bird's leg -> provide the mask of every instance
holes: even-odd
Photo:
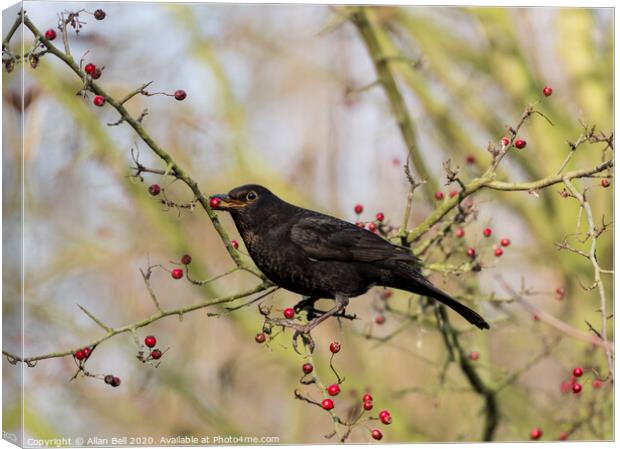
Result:
[[[312,352],[314,348],[314,342],[310,335],[310,331],[312,330],[322,322],[331,317],[343,311],[349,303],[349,298],[343,295],[335,294],[335,306],[331,309],[320,316],[311,320],[311,321],[302,327],[296,330],[293,336],[293,345],[296,351],[297,346],[296,341],[299,336],[301,336],[303,341],[308,343],[310,348],[310,352]]]
[[[343,311],[349,303],[349,298],[343,295],[337,294],[335,296],[335,304],[333,308],[327,311],[322,315],[310,321],[305,327],[307,333],[308,333],[319,324],[324,321],[330,317],[335,315]]]
[[[303,296],[301,301],[298,302],[294,307],[295,312],[297,313],[303,310],[307,312],[308,319],[311,320],[315,317],[316,310],[313,305],[320,299],[318,297],[308,296]]]

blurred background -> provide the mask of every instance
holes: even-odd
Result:
[[[205,194],[227,191],[240,184],[260,182],[288,201],[355,221],[354,204],[364,204],[363,221],[382,211],[390,224],[401,224],[409,184],[401,169],[408,153],[381,86],[355,91],[376,81],[374,68],[356,27],[342,18],[346,10],[322,5],[244,5],[24,2],[27,14],[40,31],[56,27],[58,12],[103,8],[108,16],[101,22],[82,12],[83,29],[69,35],[73,58],[105,67],[99,84],[118,99],[150,80],[149,92],[185,90],[188,97],[181,103],[168,96],[137,96],[126,105],[136,117],[146,108],[145,129],[193,177]],[[97,108],[77,95],[81,81],[55,57],[44,56],[36,70],[22,66],[3,76],[4,218],[18,217],[20,157],[24,165],[24,342],[26,356],[62,350],[92,341],[102,331],[76,307],[80,303],[113,328],[149,317],[155,311],[138,271],[150,262],[169,266],[187,251],[194,257],[193,274],[203,280],[234,267],[205,212],[166,209],[147,193],[150,183],[162,184],[168,197],[182,203],[193,198],[185,186],[148,174],[142,184],[130,176],[130,149],[138,150],[143,164],[164,169],[128,125],[106,126],[119,118],[111,107]],[[419,148],[432,180],[416,192],[409,224],[417,225],[436,207],[423,192],[433,183],[448,194],[441,162],[450,158],[467,181],[489,165],[488,143],[499,141],[531,102],[555,124],[536,116],[520,132],[528,147],[507,157],[501,176],[512,181],[534,180],[555,173],[582,131],[581,122],[612,133],[613,9],[384,7],[369,10],[382,31],[386,53],[403,55],[403,64],[393,64],[416,130]],[[332,428],[331,417],[317,407],[294,399],[303,361],[290,347],[290,331],[264,346],[253,342],[263,319],[255,306],[210,319],[204,310],[158,321],[138,333],[156,335],[161,348],[170,348],[157,368],[139,362],[131,335],[120,335],[99,346],[88,363],[89,372],[121,376],[119,389],[85,377],[68,382],[76,367],[70,358],[46,360],[24,371],[24,415],[27,438],[145,436],[208,435],[278,436],[280,443],[322,443]],[[438,285],[457,296],[466,294],[481,299],[479,310],[495,324],[490,332],[472,331],[455,316],[464,350],[480,353],[474,369],[490,388],[510,381],[497,394],[500,421],[493,437],[499,441],[528,440],[531,428],[543,428],[543,439],[554,440],[571,429],[569,440],[611,440],[613,385],[594,386],[595,372],[608,373],[602,349],[560,333],[513,302],[496,308],[484,298],[509,296],[497,281],[498,274],[517,290],[522,281],[536,293],[527,300],[576,329],[589,332],[585,321],[600,329],[598,292],[581,288],[592,284],[592,268],[587,260],[553,246],[578,229],[578,203],[561,197],[556,186],[536,194],[481,191],[475,198],[479,213],[462,240],[449,240],[461,262],[468,246],[476,247],[484,268],[481,272],[431,277]],[[335,363],[345,379],[335,410],[342,415],[368,390],[375,396],[375,410],[390,409],[394,424],[384,428],[385,442],[478,441],[483,432],[484,406],[456,362],[446,365],[447,352],[439,331],[403,316],[418,299],[398,291],[388,300],[400,313],[386,313],[384,325],[376,325],[381,291],[374,290],[354,300],[349,309],[361,318],[354,322],[329,322],[316,330],[316,370],[327,383],[335,381],[329,369],[329,341],[338,340],[344,346]],[[154,274],[153,286],[166,309],[251,288],[257,281],[248,273],[236,273],[203,287],[173,280],[164,271]],[[3,349],[17,354],[20,343],[19,263],[7,263],[7,248],[19,249],[18,241],[5,235]],[[574,182],[588,192],[596,220],[612,220],[612,192],[594,179]],[[612,155],[602,144],[580,146],[568,169],[591,167]],[[3,429],[16,429],[20,422],[19,391],[5,383]],[[582,394],[561,392],[575,365],[585,368]],[[600,236],[598,254],[602,268],[612,269],[612,234]],[[299,298],[282,290],[265,299],[277,310],[294,305]],[[3,361],[4,382],[19,383],[20,368]],[[18,97],[23,69],[25,94],[23,151]],[[504,236],[513,242],[501,258],[493,257],[493,246]],[[350,442],[371,442],[367,427],[353,430]],[[232,237],[240,240],[228,215],[219,216]],[[605,275],[609,312],[613,312],[611,276]],[[15,9],[2,15],[5,33],[15,19]],[[481,230],[488,226],[494,231],[492,239],[483,239]],[[547,84],[555,90],[549,99],[540,93]],[[566,292],[560,301],[554,292],[559,287]],[[546,344],[561,338],[545,355]],[[24,47],[33,43],[26,30]],[[440,260],[435,250],[428,261]],[[11,46],[19,48],[19,33]]]

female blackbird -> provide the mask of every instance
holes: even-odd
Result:
[[[451,308],[480,329],[488,329],[489,325],[479,314],[454,299],[436,287],[420,273],[421,263],[407,248],[394,245],[376,234],[339,219],[287,203],[261,185],[245,185],[232,190],[227,194],[212,195],[220,200],[217,209],[229,212],[255,264],[271,281],[285,289],[309,297],[309,301],[313,302],[320,298],[334,298],[336,303],[332,309],[313,319],[297,332],[306,335],[317,325],[329,317],[344,311],[350,298],[361,295],[374,286],[382,286],[404,290],[436,299]]]

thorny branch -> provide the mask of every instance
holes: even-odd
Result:
[[[145,90],[151,83],[144,84],[118,101],[109,94],[78,66],[69,51],[67,24],[73,27],[79,32],[80,23],[76,13],[60,14],[59,19],[59,28],[63,36],[64,52],[52,44],[38,29],[25,14],[20,13],[3,41],[3,52],[7,50],[11,38],[22,22],[33,34],[37,42],[45,46],[47,52],[55,56],[65,63],[84,83],[84,92],[88,90],[105,98],[107,104],[111,105],[121,115],[118,123],[127,122],[140,137],[166,165],[166,169],[162,171],[145,167],[138,162],[134,155],[137,176],[144,172],[149,172],[172,176],[186,184],[194,194],[196,200],[204,209],[219,235],[236,267],[230,272],[240,269],[251,273],[263,281],[255,287],[240,293],[202,301],[192,305],[168,310],[163,309],[150,285],[150,278],[153,267],[149,266],[146,272],[141,270],[147,289],[157,309],[157,313],[149,317],[131,324],[117,328],[110,328],[83,307],[79,306],[95,323],[106,331],[105,335],[90,343],[89,346],[95,346],[118,334],[129,332],[133,333],[138,329],[166,317],[174,315],[181,317],[186,313],[212,306],[231,302],[268,289],[273,286],[256,268],[241,259],[239,252],[233,247],[226,231],[221,224],[216,213],[210,208],[208,200],[203,194],[194,180],[174,160],[171,155],[158,145],[141,125],[141,117],[134,119],[125,108],[124,104],[136,95],[141,94],[149,95]],[[40,360],[73,355],[80,347],[67,350],[23,358],[5,351],[3,353],[11,363],[23,362],[30,366]]]
[[[565,177],[563,181],[566,187],[578,201],[582,209],[585,210],[588,227],[588,232],[587,237],[590,241],[588,256],[594,272],[594,283],[598,289],[599,299],[599,309],[601,317],[601,330],[599,336],[603,343],[605,350],[608,365],[609,375],[613,380],[614,374],[613,356],[611,348],[608,342],[607,327],[608,316],[607,315],[607,302],[605,288],[601,278],[601,268],[598,262],[596,253],[597,245],[597,239],[602,231],[597,230],[591,206],[587,200],[585,191],[581,192],[570,182],[570,179]]]
[[[87,346],[95,346],[117,335],[125,333],[132,333],[141,328],[149,325],[163,318],[176,315],[181,319],[184,314],[209,307],[229,303],[262,292],[272,285],[265,283],[260,283],[254,287],[243,292],[238,293],[217,298],[203,300],[190,305],[168,310],[158,307],[158,312],[142,320],[123,326],[116,328],[109,328],[103,324],[91,314],[82,308],[89,317],[95,321],[102,327],[107,328],[106,334],[99,338],[90,342]],[[3,350],[3,353],[11,363],[23,362],[29,365],[40,360],[71,356],[85,345],[78,346],[80,347],[29,357],[23,358]],[[152,290],[149,284],[150,279],[148,276],[144,278],[150,293]],[[155,302],[155,296],[152,297]]]

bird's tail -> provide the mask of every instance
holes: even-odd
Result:
[[[410,265],[399,264],[400,266],[397,271],[402,275],[407,274],[402,279],[405,285],[395,286],[393,287],[404,289],[410,292],[433,298],[444,304],[459,314],[469,322],[481,329],[489,329],[490,327],[484,318],[476,312],[453,298],[435,286],[427,279],[414,267]]]

